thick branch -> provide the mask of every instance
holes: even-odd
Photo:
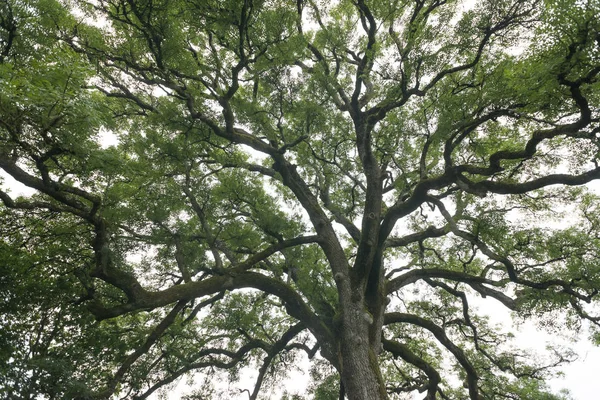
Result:
[[[93,212],[101,204],[101,199],[80,189],[56,182],[44,182],[43,180],[33,176],[23,170],[12,161],[7,158],[0,157],[0,167],[18,181],[29,187],[37,190],[53,198],[68,207],[68,211],[87,220],[93,220]],[[87,205],[79,200],[78,197],[92,203],[92,206]],[[3,195],[2,201],[7,200]]]
[[[237,272],[249,269],[261,261],[265,260],[270,256],[282,250],[300,245],[314,243],[318,243],[320,239],[319,236],[313,235],[311,236],[299,237],[278,242],[259,252],[251,256],[236,266],[231,270]]]
[[[407,272],[395,278],[388,282],[387,289],[388,294],[395,292],[403,287],[422,279],[433,278],[439,278],[468,284],[475,290],[484,295],[488,295],[497,299],[512,309],[514,308],[514,301],[500,292],[483,285],[485,284],[495,286],[503,286],[507,283],[503,281],[494,281],[481,276],[471,275],[463,272],[450,270],[439,268],[428,268],[426,269],[415,269]]]
[[[277,280],[258,273],[247,271],[243,273],[210,277],[201,281],[191,282],[175,286],[159,292],[154,292],[138,289],[136,297],[131,302],[110,308],[106,308],[96,302],[89,305],[90,310],[99,320],[113,318],[131,312],[141,310],[149,310],[164,306],[179,301],[186,301],[228,290],[247,288],[254,288],[270,294],[282,300],[289,315],[303,322],[317,338],[325,343],[332,343],[332,334],[329,329],[307,305],[299,294],[287,285]],[[134,277],[130,276],[131,285],[141,287]]]
[[[403,247],[407,246],[412,243],[425,241],[425,239],[443,236],[447,234],[449,230],[447,227],[437,228],[433,226],[429,226],[426,230],[406,235],[402,237],[390,238],[386,240],[385,245],[386,248],[399,247]]]

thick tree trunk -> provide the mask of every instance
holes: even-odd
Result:
[[[341,378],[347,398],[351,400],[387,400],[385,385],[381,375],[377,359],[377,353],[369,339],[369,331],[374,321],[372,316],[363,305],[363,301],[348,303],[344,309],[344,314],[341,322],[339,344],[339,362]]]

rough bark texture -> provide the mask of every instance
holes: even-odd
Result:
[[[383,400],[388,398],[377,360],[377,355],[369,338],[371,327],[374,321],[372,316],[361,301],[345,304],[339,339],[340,372],[347,397],[351,400]]]

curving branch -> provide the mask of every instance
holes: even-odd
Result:
[[[333,343],[333,337],[329,327],[316,315],[304,301],[300,294],[284,283],[280,281],[258,273],[247,271],[241,273],[209,277],[200,281],[194,281],[174,286],[159,292],[152,292],[145,290],[133,276],[120,271],[118,275],[121,280],[121,286],[126,285],[126,290],[135,292],[135,297],[131,297],[128,303],[108,308],[96,301],[89,304],[88,309],[100,320],[111,318],[138,310],[148,310],[163,307],[169,304],[180,301],[187,301],[200,297],[214,294],[222,291],[246,288],[254,288],[270,294],[282,300],[289,315],[304,323],[307,328],[323,343]],[[112,270],[108,271],[114,281],[117,275],[117,271]]]
[[[337,78],[339,72],[338,67],[332,72],[327,59],[321,50],[316,47],[314,43],[310,42],[304,32],[302,24],[303,14],[306,2],[310,5],[320,27],[325,32],[328,30],[321,18],[319,9],[315,3],[311,0],[296,0],[298,16],[296,26],[299,34],[305,40],[306,46],[320,67],[322,67],[327,79],[322,82],[326,87],[336,107],[341,111],[350,110],[351,102]],[[295,65],[301,67],[305,72],[314,73],[314,68],[306,65],[301,61],[296,61]]]
[[[473,365],[469,360],[461,348],[454,344],[447,336],[443,328],[437,325],[431,321],[415,315],[395,312],[385,314],[384,319],[384,324],[403,323],[409,323],[425,329],[431,332],[439,342],[451,352],[465,371],[467,375],[466,381],[468,385],[469,394],[470,398],[475,400],[479,399],[477,383],[478,379],[478,375]]]
[[[351,114],[357,116],[361,113],[360,108],[370,94],[369,76],[373,67],[375,58],[376,35],[377,23],[370,9],[367,5],[364,0],[357,0],[354,4],[358,10],[362,26],[367,35],[367,43],[364,52],[364,56],[358,60],[358,64],[356,69],[354,89],[351,97],[350,106]],[[362,91],[363,85],[367,85],[367,91],[361,100],[360,97]]]
[[[596,168],[578,175],[562,174],[551,174],[527,182],[519,183],[507,183],[499,181],[483,181],[475,183],[470,181],[463,177],[461,181],[465,182],[472,191],[478,193],[484,193],[489,192],[499,194],[522,194],[553,185],[579,186],[600,178],[600,168]]]
[[[404,344],[383,338],[382,341],[383,349],[391,353],[395,357],[400,357],[406,362],[413,365],[424,372],[428,378],[429,382],[426,386],[427,394],[426,400],[434,400],[439,389],[438,386],[441,381],[440,373],[430,364],[410,350],[410,348]]]
[[[150,349],[160,338],[164,333],[174,322],[176,317],[184,308],[188,302],[187,300],[182,300],[177,303],[167,315],[152,331],[148,336],[143,344],[139,347],[131,354],[127,358],[108,382],[107,388],[98,395],[99,398],[107,398],[114,394],[118,384],[120,383],[133,364],[143,355],[147,353]]]
[[[434,227],[436,226],[430,226],[423,231],[410,234],[406,235],[402,237],[394,237],[388,238],[385,242],[385,247],[388,248],[401,247],[405,247],[413,243],[422,242],[427,239],[445,236],[449,232],[449,228],[446,226],[439,228]]]
[[[309,236],[303,236],[280,241],[259,252],[252,255],[229,270],[233,272],[238,272],[250,269],[251,268],[262,261],[266,260],[269,256],[286,249],[304,244],[319,243],[321,239],[318,235],[313,235]]]
[[[157,390],[175,381],[188,372],[205,368],[229,369],[233,367],[244,360],[247,355],[252,351],[256,349],[268,349],[269,345],[262,341],[256,340],[247,343],[242,346],[235,352],[221,349],[204,349],[191,358],[197,359],[204,357],[211,357],[209,361],[200,361],[192,362],[171,373],[169,376],[158,381],[142,394],[133,396],[134,400],[142,400],[147,398]],[[218,355],[227,357],[229,360],[215,359],[210,356]]]
[[[596,295],[597,291],[587,296],[573,290],[573,284],[560,279],[551,279],[540,282],[536,282],[522,278],[517,276],[517,269],[512,261],[507,257],[499,254],[494,251],[477,236],[469,232],[461,230],[446,209],[443,203],[434,197],[429,196],[430,201],[437,206],[440,212],[448,222],[452,232],[457,236],[469,242],[473,245],[480,249],[483,254],[492,260],[504,265],[508,276],[512,282],[517,283],[536,289],[544,290],[554,286],[560,286],[563,292],[590,303],[592,297]]]
[[[29,187],[37,190],[47,195],[65,206],[64,210],[91,222],[95,222],[94,215],[101,203],[101,199],[97,196],[89,193],[81,189],[58,182],[52,181],[45,181],[28,173],[16,164],[16,162],[8,158],[0,157],[0,168],[10,175],[16,180]],[[11,201],[7,195],[2,195],[2,200],[7,206],[16,204]],[[25,203],[20,204],[25,205]]]
[[[231,369],[237,364],[245,360],[247,355],[254,350],[261,349],[267,353],[259,372],[259,376],[252,394],[249,393],[251,400],[256,399],[271,362],[280,352],[297,348],[305,350],[305,346],[300,343],[296,343],[288,344],[293,338],[302,332],[305,328],[300,322],[288,328],[278,340],[271,343],[249,337],[249,340],[235,352],[227,350],[215,348],[206,348],[201,350],[187,360],[186,365],[172,372],[166,377],[157,382],[142,394],[138,394],[132,398],[141,400],[148,397],[158,389],[173,382],[186,373],[195,370],[200,370],[206,368]],[[307,349],[312,354],[317,350]],[[201,360],[204,358],[208,358],[208,360]],[[222,356],[216,359],[215,356]]]
[[[483,28],[483,34],[478,43],[474,55],[470,61],[463,64],[452,67],[446,68],[434,75],[431,79],[425,86],[421,87],[419,76],[417,79],[415,86],[409,89],[404,86],[400,96],[389,96],[367,111],[367,115],[374,120],[379,121],[383,119],[392,110],[400,107],[407,103],[410,98],[414,96],[424,96],[443,79],[448,76],[464,71],[470,70],[479,64],[486,49],[494,36],[502,34],[502,32],[513,26],[522,24],[534,17],[537,1],[526,2],[524,1],[516,1],[507,14],[498,20]],[[414,14],[412,23],[416,17]],[[418,13],[416,7],[414,12]],[[422,4],[422,2],[417,2],[417,4]],[[405,58],[407,54],[402,55]]]
[[[289,328],[282,336],[279,340],[278,340],[269,348],[261,366],[259,370],[259,374],[253,391],[250,396],[250,400],[256,400],[259,394],[261,386],[264,380],[266,374],[271,363],[276,356],[286,349],[287,344],[296,336],[302,332],[305,328],[302,323],[298,323]]]

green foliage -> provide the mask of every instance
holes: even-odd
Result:
[[[170,0],[4,0],[0,2],[0,170],[36,193],[23,197],[0,175],[0,395],[9,398],[144,398],[165,392],[185,376],[197,386],[188,398],[228,398],[246,389],[252,400],[280,392],[280,383],[309,359],[311,382],[306,394],[283,394],[285,399],[339,399],[341,386],[349,399],[384,398],[379,387],[398,400],[421,392],[429,398],[460,398],[565,400],[569,393],[551,395],[545,381],[573,356],[567,349],[553,349],[545,359],[516,348],[513,333],[488,321],[486,305],[493,301],[512,311],[515,321],[533,320],[545,330],[577,332],[589,323],[592,339],[598,344],[600,273],[600,202],[589,182],[599,178],[600,86],[600,9],[597,1],[562,0],[396,1]],[[238,387],[248,373],[256,382],[253,387]]]

